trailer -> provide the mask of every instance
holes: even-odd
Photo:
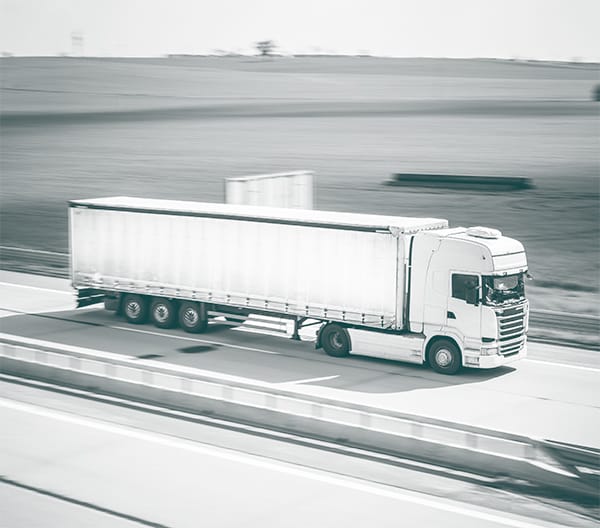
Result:
[[[79,306],[104,300],[106,307],[123,314],[130,323],[141,324],[149,320],[161,329],[178,325],[188,332],[204,332],[212,315],[220,314],[235,319],[257,314],[288,318],[294,322],[294,337],[306,324],[318,324],[316,346],[337,357],[354,353],[430,364],[437,371],[451,374],[466,366],[486,368],[505,364],[525,356],[528,305],[524,293],[523,278],[528,269],[522,244],[488,228],[450,228],[444,219],[385,216],[310,210],[120,197],[69,201],[70,252],[72,283],[77,291]]]

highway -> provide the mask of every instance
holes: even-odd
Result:
[[[206,334],[192,336],[180,330],[159,330],[150,325],[132,326],[112,313],[96,307],[75,311],[72,292],[66,280],[3,272],[0,277],[1,332],[138,357],[143,362],[164,362],[191,367],[219,376],[268,383],[298,392],[436,418],[539,438],[555,440],[600,448],[600,396],[597,390],[600,361],[597,352],[530,342],[530,356],[517,364],[490,371],[467,370],[454,377],[441,376],[424,367],[360,357],[339,359],[329,357],[309,343],[293,341],[243,326],[235,329],[221,324],[213,324]]]
[[[263,435],[203,424],[181,415],[171,416],[96,398],[88,399],[38,386],[0,381],[0,422],[8,426],[0,428],[0,524],[1,528],[56,526],[67,527],[221,527],[244,526],[278,527],[414,526],[542,528],[556,526],[594,526],[591,520],[544,502],[485,487],[474,481],[385,464],[340,452],[319,449]]]

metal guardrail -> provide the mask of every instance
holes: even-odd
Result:
[[[544,447],[549,455],[558,460],[569,471],[574,474],[591,489],[596,489],[600,500],[600,449],[579,446],[553,441],[544,441]]]
[[[336,442],[378,452],[402,456],[489,476],[512,479],[547,489],[575,494],[589,500],[597,495],[596,481],[588,476],[600,474],[598,466],[588,459],[582,464],[590,467],[582,471],[558,446],[526,437],[360,405],[352,404],[293,392],[268,383],[251,383],[233,378],[222,379],[205,375],[193,369],[99,351],[0,334],[0,373],[32,378],[103,393],[199,413],[204,413]]]
[[[576,343],[589,348],[600,348],[600,317],[588,315],[545,310],[530,311],[530,339],[563,344],[569,342],[569,338],[560,338],[552,335],[545,337],[544,330],[558,330],[583,334],[590,336],[589,342],[576,341]],[[25,272],[49,276],[65,278],[69,277],[69,255],[66,253],[8,246],[0,246],[0,268],[5,270]]]

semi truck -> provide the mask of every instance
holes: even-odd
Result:
[[[405,217],[128,197],[109,197],[69,201],[70,270],[79,306],[102,302],[134,325],[150,322],[161,329],[179,326],[188,333],[206,332],[211,318],[221,316],[231,319],[257,316],[271,316],[292,320],[296,339],[303,328],[313,324],[315,346],[331,356],[340,357],[355,354],[426,364],[442,374],[454,374],[463,367],[494,368],[525,357],[528,310],[524,284],[528,269],[524,245],[491,227],[451,228],[445,219]]]

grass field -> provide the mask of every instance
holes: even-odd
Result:
[[[530,288],[533,306],[579,313],[599,313],[599,173],[599,105],[590,99],[598,77],[598,65],[520,62],[485,60],[397,59],[318,57],[260,59],[247,57],[130,59],[2,58],[1,140],[2,156],[1,239],[3,245],[67,251],[66,203],[67,199],[119,195],[222,201],[224,177],[307,168],[316,172],[316,203],[321,209],[449,218],[451,225],[489,225],[525,243],[534,280]],[[485,192],[388,187],[382,184],[394,171],[528,177],[534,179],[535,189],[516,192]]]

